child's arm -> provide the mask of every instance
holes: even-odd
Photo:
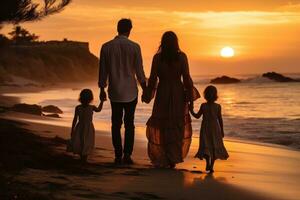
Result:
[[[219,105],[218,119],[221,129],[222,137],[224,137],[223,121],[222,116],[221,109],[221,105]]]
[[[75,109],[74,118],[73,119],[71,133],[71,137],[73,135],[74,131],[78,118],[78,105]]]
[[[190,111],[192,115],[193,116],[198,119],[202,116],[203,112],[203,107],[201,104],[199,111],[196,113],[195,113],[193,108],[193,104],[190,104]]]
[[[95,112],[100,112],[102,110],[104,101],[100,101],[100,105],[99,103],[98,107],[94,106],[93,109]]]

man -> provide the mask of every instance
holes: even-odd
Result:
[[[137,79],[144,91],[146,84],[146,80],[143,68],[141,52],[140,46],[136,43],[128,39],[132,28],[132,23],[130,19],[121,19],[118,23],[117,27],[118,35],[112,40],[102,45],[100,56],[99,83],[100,90],[100,100],[105,102],[106,98],[105,88],[107,84],[108,79],[108,93],[111,104],[112,116],[111,115],[112,125],[111,129],[112,135],[112,140],[115,151],[115,163],[118,164],[124,163],[125,164],[134,164],[131,158],[134,142],[134,117],[138,94]],[[123,118],[124,116],[125,132],[124,148],[122,148],[122,140],[120,131],[122,124]]]

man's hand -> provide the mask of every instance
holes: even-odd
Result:
[[[100,98],[100,102],[101,100],[102,102],[107,100],[107,96],[104,88],[101,88],[99,98]]]
[[[146,93],[147,87],[146,82],[142,82],[144,83],[140,83],[141,87],[143,91],[141,98],[141,101],[145,103],[147,103],[146,100]]]

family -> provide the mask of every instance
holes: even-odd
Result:
[[[132,28],[132,23],[130,19],[120,19],[117,26],[118,35],[112,40],[103,44],[100,54],[99,73],[100,103],[97,107],[90,104],[94,98],[91,89],[85,89],[81,91],[79,99],[80,103],[76,108],[72,126],[70,147],[72,152],[80,155],[82,161],[86,162],[88,155],[92,152],[95,142],[95,130],[92,122],[93,112],[100,112],[107,97],[105,89],[108,85],[108,95],[111,106],[111,129],[112,139],[115,155],[115,164],[134,164],[131,156],[133,151],[135,131],[134,121],[135,111],[138,100],[138,88],[137,83],[138,81],[143,91],[141,102],[148,103],[155,97],[152,114],[147,122],[146,134],[148,141],[148,155],[154,167],[167,168],[175,168],[177,163],[182,163],[189,150],[192,137],[192,130],[190,113],[196,118],[203,116],[201,127],[199,149],[195,157],[206,160],[206,170],[210,173],[214,172],[214,163],[216,159],[228,159],[228,154],[223,143],[224,132],[220,105],[215,103],[218,97],[216,87],[210,85],[203,91],[206,102],[201,105],[199,111],[194,112],[194,101],[201,97],[194,86],[190,75],[187,56],[180,50],[176,34],[171,31],[165,32],[162,37],[160,46],[153,58],[150,76],[147,81],[144,73],[140,45],[128,39]],[[124,143],[122,143],[121,128],[123,121],[125,126]]]

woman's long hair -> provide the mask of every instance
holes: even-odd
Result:
[[[161,54],[161,57],[162,61],[170,62],[178,60],[179,56],[180,50],[178,42],[178,39],[176,35],[173,31],[168,31],[164,33],[161,40],[161,44],[160,45],[157,53]]]

